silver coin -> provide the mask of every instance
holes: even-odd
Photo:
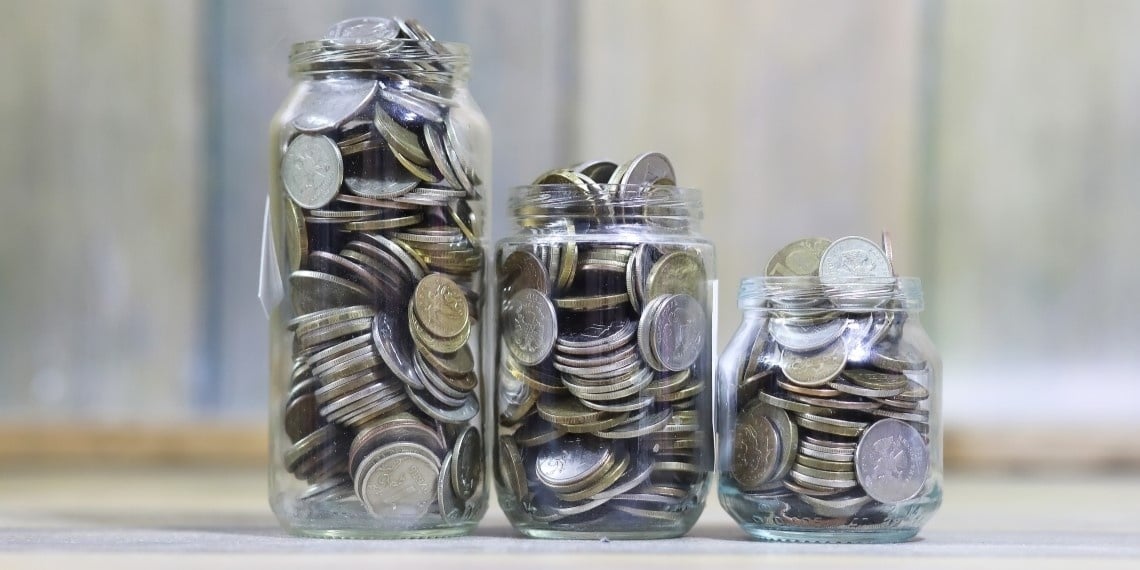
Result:
[[[536,473],[540,482],[551,487],[565,487],[580,483],[599,473],[608,462],[612,461],[613,453],[610,447],[598,440],[575,437],[560,440],[559,445],[545,448],[540,451],[536,460]]]
[[[870,497],[884,503],[898,503],[915,497],[925,485],[930,463],[930,455],[921,433],[909,424],[895,419],[884,419],[876,422],[864,431],[855,452],[856,479]]]
[[[827,346],[840,337],[844,330],[846,321],[840,318],[832,319],[820,324],[806,325],[802,326],[794,324],[787,319],[777,317],[769,320],[768,331],[771,337],[781,346],[789,350],[797,352],[807,352],[817,350]]]
[[[389,519],[421,519],[429,510],[436,498],[436,486],[438,482],[440,469],[439,460],[431,456],[402,450],[396,446],[391,453],[385,447],[376,452],[383,455],[364,474],[359,485],[360,497],[369,513],[374,516]]]
[[[372,301],[372,295],[365,289],[345,279],[319,272],[303,270],[292,272],[289,277],[291,302],[297,314],[303,314],[355,305],[369,305]]]
[[[632,340],[636,331],[637,323],[633,321],[620,320],[603,323],[593,323],[583,329],[576,332],[563,334],[557,339],[557,348],[559,352],[571,355],[589,355],[602,353],[609,350],[613,347],[621,346]]]
[[[371,331],[373,343],[382,359],[391,371],[411,388],[422,389],[424,385],[415,366],[413,350],[414,346],[405,320],[384,311],[379,311],[374,317]]]
[[[454,523],[459,521],[464,510],[462,504],[464,500],[457,496],[450,482],[449,474],[455,467],[455,459],[453,453],[447,453],[442,462],[436,484],[436,497],[439,512],[445,523]]]
[[[841,284],[850,281],[869,278],[893,278],[893,270],[888,259],[878,245],[868,239],[856,236],[837,239],[826,249],[821,257],[819,273],[819,281],[825,285]]]
[[[484,470],[482,440],[479,432],[476,428],[466,427],[456,439],[452,454],[454,460],[449,473],[451,487],[461,500],[466,501],[473,497],[481,484]]]
[[[339,190],[343,177],[343,166],[339,149],[331,139],[320,135],[310,135],[302,134],[293,139],[289,144],[282,159],[281,170],[281,180],[286,191],[296,204],[309,209],[320,208],[331,202]]]
[[[550,354],[557,338],[557,314],[551,301],[540,291],[533,289],[522,289],[511,296],[504,305],[502,316],[503,337],[510,352],[521,364],[532,366],[542,363]]]
[[[294,109],[295,117],[291,123],[299,132],[309,134],[323,133],[334,130],[361,113],[373,100],[378,88],[378,82],[370,79],[342,78],[311,81],[304,84]]]
[[[827,497],[815,497],[808,495],[800,495],[801,500],[812,507],[817,514],[824,517],[847,518],[854,516],[863,506],[871,501],[870,497],[861,494],[849,497],[845,494],[837,498]]]
[[[419,184],[419,179],[411,175],[405,170],[389,166],[373,177],[350,176],[345,178],[344,182],[349,191],[356,195],[371,198],[393,198],[401,196],[413,189]]]
[[[368,45],[378,43],[396,38],[399,32],[399,25],[392,19],[376,17],[355,17],[338,22],[329,28],[325,35],[326,39],[337,45],[349,46]]]
[[[470,117],[464,117],[465,111],[464,107],[451,107],[445,121],[446,126],[445,151],[454,172],[461,183],[461,187],[467,191],[470,198],[477,199],[479,195],[477,187],[481,182],[476,174],[473,162],[476,152],[476,142],[468,131],[469,127],[473,122]]]
[[[665,370],[677,372],[686,369],[694,364],[704,350],[708,323],[704,309],[698,301],[689,295],[680,294],[666,296],[656,314],[650,333],[653,352]]]
[[[635,157],[628,165],[620,181],[624,185],[674,185],[676,178],[672,164],[662,153],[650,152]]]
[[[414,404],[422,411],[434,419],[449,424],[461,424],[469,421],[479,414],[479,403],[477,397],[473,394],[469,394],[464,400],[462,405],[457,407],[448,407],[432,401],[429,394],[409,388],[407,394]]]

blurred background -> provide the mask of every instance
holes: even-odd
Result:
[[[1139,468],[1140,446],[1131,436],[1140,426],[1140,316],[1135,297],[1140,288],[1140,191],[1140,3],[1121,1],[719,1],[325,0],[7,0],[0,27],[0,461],[85,457],[170,461],[264,461],[268,332],[256,295],[262,213],[269,177],[268,122],[290,87],[286,59],[291,42],[320,37],[338,19],[358,15],[416,16],[440,38],[469,43],[474,53],[472,88],[494,131],[494,239],[506,233],[505,190],[553,167],[590,158],[624,159],[655,149],[672,157],[681,183],[705,191],[705,232],[719,247],[719,344],[723,347],[737,324],[736,289],[741,278],[759,272],[776,249],[798,237],[893,234],[897,269],[925,280],[927,327],[943,354],[949,468]]]

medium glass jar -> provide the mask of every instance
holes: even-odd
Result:
[[[679,537],[691,528],[703,509],[713,457],[711,405],[714,248],[696,230],[701,211],[699,192],[666,185],[596,183],[593,179],[608,180],[616,165],[599,161],[543,177],[542,184],[514,189],[509,203],[518,233],[497,243],[498,303],[496,369],[497,434],[495,472],[500,504],[514,527],[529,537],[637,539]],[[632,162],[664,160],[660,155],[649,154]],[[584,176],[592,167],[608,174]]]
[[[924,305],[918,279],[894,277],[888,270],[878,276],[795,275],[792,271],[744,279],[738,296],[744,319],[721,358],[718,370],[720,464],[719,499],[726,510],[753,538],[815,542],[895,542],[912,538],[939,507],[942,495],[941,360],[917,317]],[[872,241],[846,237],[834,244],[857,246],[833,255],[880,256]],[[811,257],[804,250],[823,251],[822,243],[791,252],[788,267]]]
[[[485,512],[487,501],[481,431],[481,328],[483,251],[482,196],[489,181],[490,129],[467,89],[469,58],[466,46],[437,41],[414,20],[358,18],[335,25],[325,39],[293,45],[289,69],[296,83],[273,121],[270,203],[274,246],[284,301],[272,307],[270,319],[270,503],[281,524],[292,533],[324,537],[379,538],[452,536],[470,532]]]

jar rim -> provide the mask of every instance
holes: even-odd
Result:
[[[289,58],[291,72],[295,74],[311,74],[342,71],[390,71],[393,64],[433,63],[432,69],[415,69],[416,73],[428,74],[465,75],[471,60],[469,45],[463,43],[444,41],[429,41],[409,39],[394,39],[364,44],[349,44],[330,39],[300,41],[291,46]]]
[[[688,229],[690,224],[703,218],[701,191],[694,188],[664,185],[607,184],[584,182],[580,184],[536,184],[517,186],[509,190],[508,210],[513,219],[525,227],[546,225],[552,222],[597,220],[616,224],[649,223],[668,229]]]
[[[848,278],[822,280],[816,276],[751,276],[741,280],[738,296],[739,309],[778,310],[784,312],[816,312],[827,309],[848,312],[892,311],[921,312],[925,306],[920,278],[905,276]]]

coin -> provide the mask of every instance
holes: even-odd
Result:
[[[733,452],[732,475],[743,490],[755,489],[771,480],[779,468],[779,463],[781,443],[775,426],[764,414],[762,408],[753,407],[743,412],[737,420],[733,443]]]
[[[292,122],[292,126],[302,133],[326,133],[342,125],[351,118],[359,114],[374,97],[379,84],[373,79],[347,78],[330,78],[325,80],[306,82],[301,89],[293,110],[295,117]],[[314,207],[301,202],[297,202],[306,207]]]
[[[417,520],[425,515],[435,500],[435,488],[439,475],[440,461],[429,455],[406,451],[397,444],[376,450],[380,457],[363,475],[358,486],[360,497],[369,513],[376,517],[393,518],[412,518]]]
[[[819,273],[820,283],[831,284],[858,279],[879,277],[884,278],[893,278],[893,271],[887,257],[873,241],[857,236],[851,236],[835,240],[824,252],[820,260]]]
[[[925,485],[930,462],[929,451],[922,436],[916,429],[902,421],[883,418],[868,428],[861,438],[855,452],[856,473],[859,483],[869,496],[878,501],[889,504],[902,502],[915,497]]]
[[[548,486],[555,487],[563,487],[579,485],[584,481],[589,481],[591,477],[601,472],[608,462],[613,461],[613,451],[600,441],[579,437],[569,437],[561,439],[559,447],[547,447],[540,451],[536,461],[536,473],[539,480]]]
[[[771,318],[768,324],[768,330],[771,337],[781,346],[791,351],[806,352],[821,349],[833,343],[843,333],[845,322],[840,319],[830,319],[820,324],[800,326],[782,318]]]
[[[823,386],[836,377],[843,370],[846,363],[846,351],[842,342],[834,342],[828,347],[818,351],[809,353],[787,351],[783,351],[782,356],[781,369],[788,380],[800,386],[813,387]]]
[[[820,261],[824,251],[831,245],[831,241],[824,238],[807,238],[793,242],[776,253],[767,264],[765,275],[772,277],[799,276],[819,276]]]
[[[558,308],[576,311],[590,311],[618,307],[629,301],[628,296],[624,291],[623,293],[596,295],[577,297],[563,297],[555,300],[555,304]]]
[[[466,501],[473,497],[482,480],[483,468],[483,452],[482,441],[478,430],[467,426],[456,439],[452,452],[453,462],[449,473],[451,487],[460,500]]]
[[[371,331],[372,339],[378,353],[391,371],[412,388],[423,388],[423,382],[415,368],[412,352],[414,348],[406,328],[399,326],[400,320],[397,315],[392,315],[382,311],[375,314]]]
[[[371,17],[356,17],[339,22],[331,27],[325,34],[326,39],[331,40],[340,45],[364,45],[377,43],[396,38],[399,28],[395,21],[387,18]]]
[[[665,255],[651,267],[647,280],[647,295],[650,299],[667,294],[685,294],[698,299],[702,298],[706,284],[707,278],[703,262],[696,252],[688,250],[682,250]]]
[[[506,257],[500,265],[500,280],[503,285],[505,294],[509,295],[516,291],[524,289],[533,289],[545,294],[549,294],[549,280],[546,269],[542,262],[530,252],[520,250],[516,250]]]
[[[299,270],[291,273],[289,277],[291,301],[297,314],[313,313],[322,310],[350,306],[368,304],[372,303],[372,296],[368,290],[345,279],[324,273],[305,270]]]
[[[550,355],[557,337],[557,316],[554,308],[549,299],[539,291],[534,289],[522,289],[513,294],[504,305],[502,321],[504,339],[510,352],[520,363],[533,366],[540,363]]]
[[[340,154],[336,144],[326,137],[319,135],[299,135],[289,143],[282,160],[281,177],[284,188],[294,202],[304,208],[320,208],[329,203],[337,193],[342,181],[343,171]]]
[[[678,294],[659,297],[650,303],[661,299],[659,308],[654,312],[650,330],[650,346],[655,359],[661,363],[659,370],[680,371],[688,368],[694,364],[704,350],[705,334],[707,323],[704,309],[698,301],[689,295]]]
[[[453,337],[459,335],[469,324],[469,311],[467,301],[462,290],[450,279],[443,275],[437,273],[426,276],[420,281],[415,290],[413,307],[417,316],[428,331],[437,337]]]
[[[650,152],[638,156],[631,160],[624,168],[624,173],[618,183],[624,185],[674,185],[676,177],[673,167],[668,158],[660,153]]]
[[[504,510],[519,508],[529,494],[526,470],[524,464],[523,458],[516,444],[510,436],[504,435],[499,437],[497,460],[498,469],[502,483],[507,492],[500,494]]]

